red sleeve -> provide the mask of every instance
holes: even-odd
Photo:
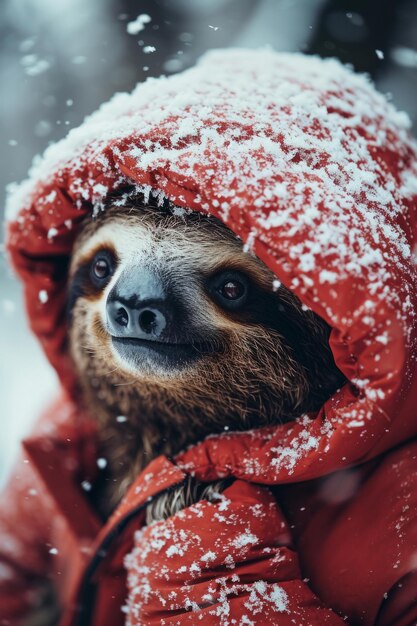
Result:
[[[415,626],[417,623],[417,572],[414,571],[401,578],[386,595],[386,599],[382,606],[378,616],[375,622],[376,626]]]
[[[51,507],[40,482],[29,465],[22,459],[16,464],[5,487],[0,496],[0,625],[15,626],[28,623],[27,619],[39,613],[49,589],[47,574],[49,567],[48,537],[51,517]],[[46,625],[49,621],[45,620],[41,623]]]
[[[334,626],[344,624],[342,619],[323,605],[302,579],[297,556],[292,547],[289,529],[271,493],[265,488],[237,480],[213,502],[202,501],[161,522],[157,522],[136,533],[134,548],[125,561],[128,572],[127,626],[170,624],[241,625],[278,624],[282,626]]]

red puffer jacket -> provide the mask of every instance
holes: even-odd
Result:
[[[12,475],[0,509],[0,625],[32,624],[47,580],[52,580],[59,593],[62,626],[173,625],[192,624],[235,625],[268,624],[318,626],[329,624],[410,626],[417,623],[417,427],[416,322],[417,149],[408,132],[408,121],[365,81],[333,61],[267,51],[228,50],[209,54],[197,67],[174,77],[148,81],[130,95],[120,94],[36,162],[29,179],[12,192],[9,202],[8,251],[22,280],[31,324],[66,389],[25,446],[25,459]],[[175,204],[218,216],[272,269],[280,281],[332,326],[330,343],[337,365],[349,381],[315,414],[304,416],[292,423],[210,438],[173,459],[159,457],[139,476],[111,518],[102,526],[89,504],[86,489],[99,473],[93,421],[81,415],[71,396],[75,377],[66,349],[65,304],[66,265],[79,222],[100,208],[109,192],[128,182],[170,198]],[[228,475],[237,478],[215,502],[202,501],[166,520],[143,528],[144,510],[151,497],[181,483],[190,472],[204,482]]]

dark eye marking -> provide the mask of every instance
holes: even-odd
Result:
[[[115,255],[110,249],[100,248],[87,260],[78,267],[71,280],[68,286],[67,307],[67,318],[71,319],[72,312],[76,302],[80,297],[87,297],[98,296],[108,283],[117,266],[117,260]]]

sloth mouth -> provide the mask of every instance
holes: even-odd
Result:
[[[155,362],[160,365],[178,366],[187,364],[198,359],[208,353],[214,351],[213,346],[206,342],[193,342],[185,343],[162,341],[151,339],[124,337],[111,335],[112,344],[121,357],[137,367],[143,365],[144,361],[150,362]]]

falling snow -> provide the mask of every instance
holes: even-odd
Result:
[[[140,14],[136,19],[132,21],[127,23],[126,28],[127,32],[131,35],[135,35],[144,30],[146,24],[151,23],[151,17],[146,14]]]
[[[24,70],[27,75],[32,77],[37,76],[49,70],[51,66],[49,61],[45,59],[41,59],[35,54],[29,54],[21,57],[21,65],[23,66]]]

